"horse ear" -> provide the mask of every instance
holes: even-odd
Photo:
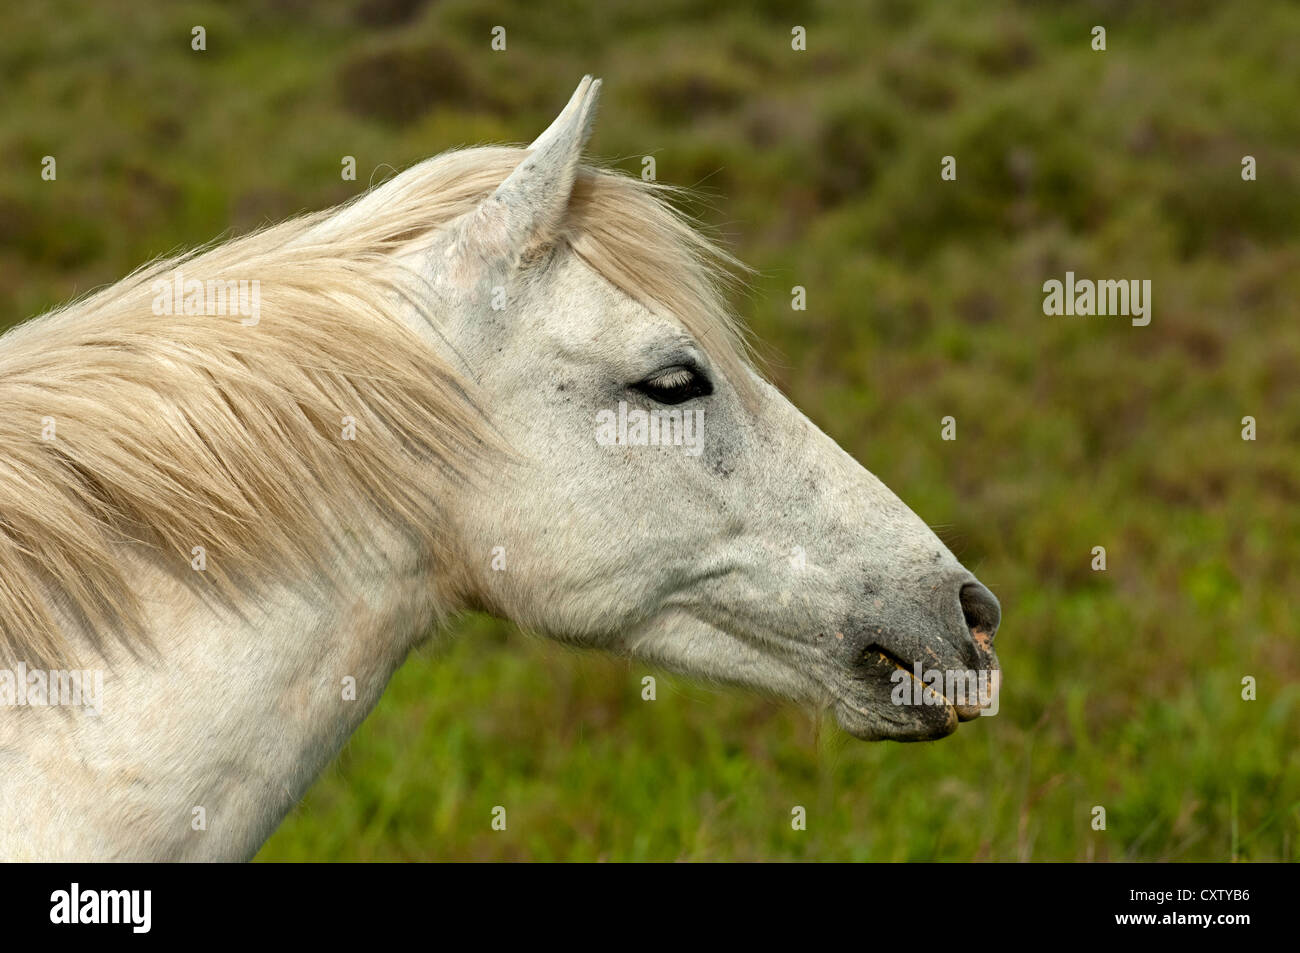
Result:
[[[528,155],[488,198],[466,217],[454,251],[492,269],[512,270],[529,250],[550,241],[562,220],[567,208],[583,149],[590,136],[601,82],[587,74],[581,81],[567,105],[547,129],[529,147]]]

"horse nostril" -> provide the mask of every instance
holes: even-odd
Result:
[[[997,599],[986,587],[979,583],[971,582],[961,587],[959,598],[966,624],[976,641],[986,651],[991,651],[991,644],[1000,621],[1000,605]]]

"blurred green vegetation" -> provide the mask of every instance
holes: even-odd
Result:
[[[812,2],[603,4],[396,0],[136,4],[113,2],[13,5],[0,38],[0,312],[10,324],[118,277],[156,255],[342,200],[419,159],[458,144],[532,139],[588,71],[607,80],[592,151],[633,172],[652,153],[662,180],[703,189],[699,211],[761,275],[738,305],[764,345],[774,380],[816,421],[930,522],[1004,603],[1002,711],[934,744],[861,744],[783,704],[661,675],[657,702],[640,701],[641,665],[563,649],[481,616],[458,622],[446,650],[412,659],[353,741],[259,855],[264,860],[516,859],[1265,860],[1300,858],[1300,585],[1300,434],[1299,217],[1300,8],[1286,2]],[[1118,318],[1044,317],[1041,282],[1069,270],[1082,277],[1151,278],[1155,317],[1145,329]],[[341,156],[357,156],[360,182],[340,181]],[[940,157],[957,156],[958,181],[939,182]],[[490,809],[508,806],[509,831],[490,831]],[[808,28],[808,52],[790,51],[792,25]],[[790,288],[808,288],[808,312],[790,311]],[[57,157],[58,181],[40,181],[40,158]],[[808,831],[790,830],[794,804],[808,807]],[[507,27],[507,52],[489,50],[490,29]],[[957,417],[957,441],[939,440],[940,418]],[[1240,700],[1242,676],[1258,678],[1258,701]],[[1107,27],[1108,51],[1091,51],[1092,25]],[[1106,806],[1108,830],[1090,830],[1091,806]],[[1259,440],[1239,439],[1245,414],[1258,418]],[[1107,547],[1108,572],[1088,568],[1095,545]],[[1257,157],[1259,181],[1240,180],[1245,154]],[[207,28],[207,52],[189,49],[193,25]]]

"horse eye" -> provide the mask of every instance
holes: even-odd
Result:
[[[633,385],[633,389],[659,403],[670,405],[679,404],[698,397],[706,396],[712,393],[712,387],[708,378],[701,372],[689,367],[677,366],[659,371],[640,382]]]

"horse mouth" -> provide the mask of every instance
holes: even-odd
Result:
[[[850,698],[840,698],[834,707],[837,719],[847,732],[864,740],[882,740],[917,741],[941,738],[956,731],[958,724],[978,717],[987,705],[987,699],[953,691],[952,697],[946,694],[949,684],[946,679],[936,684],[930,678],[918,679],[916,666],[875,643],[865,648],[855,669]],[[998,669],[996,657],[989,653],[984,684],[993,683],[992,694],[996,697]],[[924,677],[937,666],[919,665]]]

